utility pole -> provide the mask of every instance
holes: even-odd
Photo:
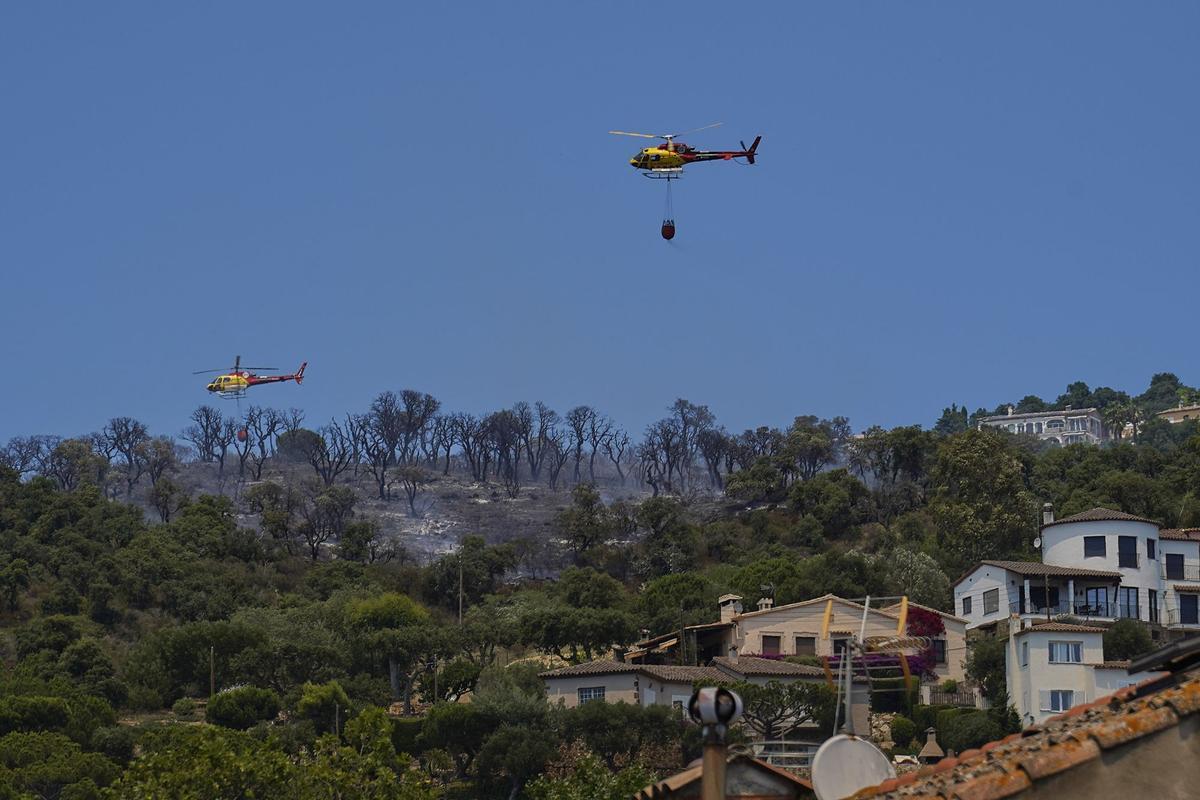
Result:
[[[215,646],[210,644],[210,656],[209,660],[210,674],[210,690],[209,697],[210,701],[215,694]]]

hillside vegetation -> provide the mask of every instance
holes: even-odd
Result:
[[[589,704],[571,711],[549,708],[535,673],[545,665],[596,658],[651,633],[717,618],[716,598],[729,590],[756,599],[767,586],[780,604],[831,592],[848,597],[906,594],[919,602],[947,609],[951,577],[979,558],[1030,558],[1040,505],[1052,501],[1061,516],[1102,505],[1183,527],[1200,525],[1200,432],[1194,422],[1171,425],[1152,416],[1191,392],[1165,373],[1139,397],[1073,384],[1056,404],[1099,405],[1115,425],[1131,422],[1134,438],[1105,446],[1049,447],[1033,438],[974,428],[963,409],[948,407],[931,431],[914,426],[852,434],[848,421],[800,416],[785,431],[765,427],[729,435],[704,407],[680,400],[637,441],[588,406],[559,415],[537,403],[485,415],[441,414],[436,399],[416,392],[384,393],[363,413],[308,429],[300,413],[254,408],[237,421],[202,406],[179,439],[153,435],[134,419],[114,418],[96,435],[19,437],[6,445],[0,486],[0,798],[278,796],[315,797],[514,797],[621,796],[694,756],[692,733],[665,710]]]

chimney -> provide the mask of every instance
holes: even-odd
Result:
[[[1015,407],[1011,404],[1007,406],[1007,415],[1010,416],[1014,415],[1015,411]]]
[[[1042,508],[1042,525],[1048,525],[1054,522],[1054,508],[1052,503],[1046,502]]]
[[[738,647],[735,645],[731,645],[729,649],[729,658],[734,664],[738,664],[739,656]]]
[[[757,602],[757,611],[763,611],[771,609],[774,607],[773,598],[767,597],[762,597]]]
[[[718,601],[720,609],[720,622],[731,622],[735,616],[742,613],[743,608],[741,602],[743,598],[733,594],[728,594],[720,597]]]

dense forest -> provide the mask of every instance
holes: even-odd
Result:
[[[0,798],[294,796],[303,798],[620,797],[685,763],[696,751],[692,730],[668,711],[595,703],[568,710],[548,706],[537,673],[548,666],[600,657],[650,634],[715,619],[720,593],[757,597],[768,586],[780,604],[832,592],[847,597],[905,594],[922,603],[948,609],[951,578],[981,557],[1031,558],[1040,504],[1051,501],[1062,516],[1102,505],[1183,527],[1200,525],[1200,431],[1194,421],[1171,425],[1154,414],[1196,398],[1174,375],[1162,373],[1139,396],[1075,383],[1052,402],[1025,396],[1016,408],[1099,407],[1109,427],[1132,435],[1103,446],[1060,446],[973,425],[989,411],[947,407],[933,426],[853,431],[848,420],[799,416],[787,427],[726,432],[706,407],[680,399],[636,440],[597,410],[581,405],[561,415],[538,402],[483,415],[443,413],[436,398],[418,391],[384,392],[363,412],[306,428],[303,413],[255,407],[234,418],[207,406],[196,409],[179,437],[153,435],[137,420],[116,417],[95,434],[64,438],[41,435],[13,438],[0,458]],[[485,514],[536,497],[547,517],[527,528],[466,535],[428,559],[415,559],[394,518],[432,516],[431,498],[477,495]]]

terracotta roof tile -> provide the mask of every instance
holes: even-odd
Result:
[[[1106,629],[1101,627],[1080,625],[1065,623],[1051,622],[1049,623],[1035,624],[1018,632],[1017,635],[1033,632],[1089,633],[1104,633]]]
[[[1106,669],[1128,669],[1131,663],[1129,660],[1115,660],[1111,661],[1105,661],[1095,665],[1099,668]]]
[[[637,669],[637,665],[607,660],[598,660],[560,668],[540,673],[539,678],[552,677],[589,676],[595,675],[633,672]]]
[[[977,570],[983,565],[996,567],[1025,576],[1096,577],[1120,579],[1122,575],[1118,572],[1052,565],[1031,561],[988,560],[982,561],[959,577],[953,584],[956,585],[964,580]]]
[[[1103,749],[1110,749],[1146,735],[1178,724],[1179,718],[1168,706],[1159,708],[1144,708],[1133,713],[1121,714],[1112,719],[1087,729],[1087,734],[1097,741]]]
[[[1192,541],[1200,541],[1200,528],[1186,528],[1182,529],[1161,529],[1159,535],[1159,539],[1169,540]]]
[[[718,657],[713,659],[713,665],[727,672],[733,672],[745,676],[751,676],[814,677],[825,678],[826,674],[823,668],[813,666],[793,663],[784,661],[746,656],[739,656],[736,660],[729,657]]]
[[[1071,738],[1056,746],[1028,752],[1014,760],[1035,782],[1100,756],[1100,746],[1090,738],[1082,740]]]
[[[663,681],[670,682],[690,683],[703,680],[718,681],[728,680],[728,676],[716,669],[711,667],[668,665],[637,665],[638,671]]]
[[[1031,787],[1033,782],[1021,769],[1008,772],[996,769],[961,784],[954,785],[952,797],[956,800],[995,800],[1017,794]]]
[[[1051,526],[1077,522],[1100,521],[1130,521],[1148,523],[1156,525],[1161,525],[1158,521],[1102,507],[1097,507],[1083,512],[1069,516],[1041,526],[1043,529]]]
[[[859,792],[855,798],[894,798],[937,797],[964,800],[996,800],[1026,791],[1037,782],[1098,758],[1103,750],[1124,747],[1140,739],[1178,724],[1182,717],[1200,712],[1200,677],[1193,677],[1177,686],[1155,690],[1156,677],[1050,719],[1045,723],[983,746],[979,751],[968,751],[956,759],[945,759],[934,766],[920,769],[909,783],[892,783]],[[1147,693],[1141,697],[1135,696],[1139,690]]]

